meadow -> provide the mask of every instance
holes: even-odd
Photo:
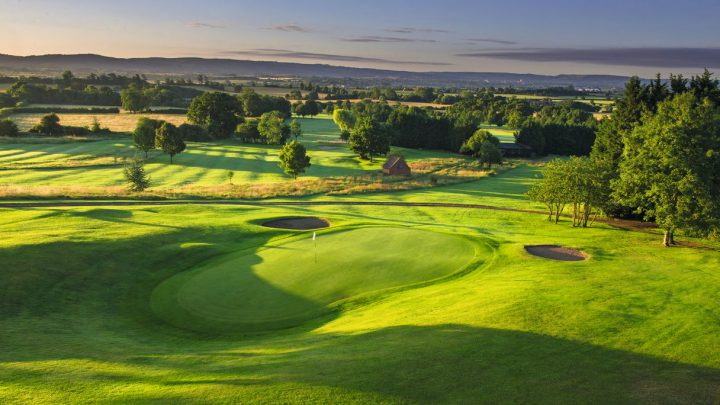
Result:
[[[720,327],[715,316],[720,310],[719,246],[663,248],[655,231],[635,232],[599,223],[588,229],[573,229],[565,219],[555,226],[543,214],[466,208],[362,206],[256,206],[196,205],[124,207],[100,204],[94,207],[0,208],[0,257],[1,267],[0,306],[0,401],[7,403],[167,402],[444,403],[512,402],[558,403],[714,403],[720,394]],[[536,177],[537,167],[523,166],[491,178],[419,191],[332,198],[319,196],[306,201],[470,201],[502,208],[537,209],[523,194]],[[528,255],[523,246],[550,243],[579,248],[590,256],[585,262],[560,262]],[[329,220],[330,228],[318,230],[313,243],[312,232],[264,228],[262,222],[292,216],[316,216]],[[447,261],[437,264],[438,251],[446,252]],[[365,283],[368,272],[374,285]]]
[[[179,125],[187,121],[185,115],[179,114],[132,114],[128,113],[114,114],[81,114],[61,113],[58,114],[62,125],[72,126],[87,127],[93,124],[94,120],[97,120],[103,128],[108,128],[112,131],[119,132],[132,132],[136,126],[138,118],[142,116],[154,119],[164,120],[171,123]],[[23,113],[9,116],[8,118],[16,122],[20,131],[27,131],[39,122],[46,113]],[[64,106],[69,109],[72,106]]]

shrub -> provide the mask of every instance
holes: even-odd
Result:
[[[19,135],[19,131],[17,125],[13,121],[6,119],[0,121],[0,137],[15,137]]]

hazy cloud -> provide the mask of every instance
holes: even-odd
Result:
[[[394,28],[384,29],[385,32],[396,33],[408,34],[415,33],[448,33],[451,31],[440,29],[425,28],[405,27],[398,27]]]
[[[644,48],[610,48],[588,49],[571,48],[561,49],[544,48],[521,51],[506,50],[500,51],[484,51],[458,54],[455,56],[464,57],[493,58],[531,62],[563,62],[586,63],[604,65],[629,66],[664,68],[720,68],[720,48],[642,47]]]
[[[312,31],[308,29],[294,24],[288,24],[284,25],[275,25],[269,28],[272,30],[287,32],[306,33],[310,32]]]
[[[342,41],[351,42],[378,43],[389,43],[396,42],[405,43],[412,42],[433,43],[438,41],[427,39],[403,38],[399,37],[379,36],[360,36],[362,37],[345,38],[341,38]]]
[[[243,51],[235,51],[225,52],[225,54],[231,55],[261,57],[298,59],[319,60],[345,62],[366,62],[388,64],[397,64],[439,66],[447,66],[452,64],[447,63],[415,61],[408,61],[392,60],[380,58],[365,57],[346,55],[302,52],[279,49],[254,49]]]
[[[198,21],[194,21],[185,23],[186,28],[187,27],[194,28],[205,28],[216,29],[227,28],[223,25],[215,24]]]
[[[469,38],[466,40],[475,43],[481,42],[482,43],[488,43],[506,45],[515,45],[518,43],[517,42],[509,40],[505,40],[492,38]]]

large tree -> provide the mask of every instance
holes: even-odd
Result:
[[[489,169],[494,164],[498,164],[502,163],[502,154],[498,147],[500,143],[499,139],[491,134],[490,132],[480,129],[475,132],[461,147],[460,152],[469,154],[476,158],[481,165],[487,164]]]
[[[144,111],[149,107],[150,103],[150,98],[146,96],[143,90],[131,84],[128,88],[121,91],[121,98],[122,108],[129,111],[133,113]]]
[[[333,120],[339,128],[343,131],[351,131],[354,127],[357,119],[353,111],[347,109],[337,108],[333,112]]]
[[[386,154],[390,149],[390,134],[385,124],[377,122],[370,117],[364,117],[358,120],[349,138],[349,142],[352,150],[356,153],[363,159],[369,159],[372,163],[374,156]]]
[[[653,219],[664,232],[664,246],[674,244],[674,235],[677,230],[693,235],[706,235],[719,227],[720,216],[720,111],[709,99],[698,101],[691,92],[675,96],[672,100],[659,104],[657,113],[643,117],[643,123],[627,136],[619,178],[615,183],[615,196],[622,202],[635,207],[649,219]]]
[[[155,140],[156,130],[165,122],[160,120],[150,119],[142,116],[138,121],[135,129],[132,134],[133,141],[136,148],[144,152],[146,159],[150,150],[155,148]]]
[[[226,138],[232,135],[238,124],[243,121],[242,114],[242,108],[237,98],[225,93],[217,92],[207,92],[194,98],[191,103],[187,113],[188,119],[191,123],[198,125],[204,128],[210,137],[214,139]]]
[[[311,166],[310,162],[310,158],[306,153],[306,148],[300,143],[294,140],[284,145],[279,154],[280,166],[284,170],[286,174],[293,176],[293,178],[297,178],[297,175],[304,173],[305,169]]]
[[[290,130],[289,126],[285,124],[281,113],[277,111],[271,111],[263,114],[260,118],[257,127],[260,136],[264,138],[268,144],[283,144],[288,138],[290,134]]]
[[[173,157],[185,150],[186,145],[182,138],[182,137],[180,132],[175,125],[165,122],[156,130],[155,139],[155,146],[170,156],[170,163],[173,164]]]

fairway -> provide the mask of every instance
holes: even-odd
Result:
[[[79,186],[84,187],[121,187],[126,185],[122,170],[125,160],[138,154],[129,136],[89,142],[73,142],[48,144],[20,143],[0,144],[0,169],[4,169],[0,185],[19,185],[30,188]],[[151,187],[160,188],[191,186],[215,186],[227,184],[227,171],[233,171],[235,184],[266,184],[287,181],[288,177],[279,166],[279,146],[252,144],[241,144],[234,140],[210,143],[189,142],[186,150],[174,158],[174,164],[170,165],[168,156],[157,150],[150,151],[146,166],[146,170],[151,179]],[[343,143],[339,141],[339,129],[327,116],[313,119],[298,119],[303,129],[303,136],[299,139],[308,149],[312,165],[302,177],[306,179],[317,179],[332,176],[356,176],[380,169],[382,158],[372,163],[361,160]],[[397,148],[403,152],[409,161],[427,158],[444,158],[458,156],[449,152],[425,151]],[[131,118],[133,125],[140,115],[119,114]],[[176,118],[184,116],[169,115]]]
[[[396,287],[406,286],[440,278],[461,270],[473,260],[477,247],[467,239],[457,236],[405,228],[371,227],[322,234],[314,241],[309,232],[288,243],[264,247],[254,252],[243,252],[222,257],[189,272],[181,273],[162,284],[153,292],[152,308],[160,317],[177,326],[202,332],[242,332],[291,327],[330,311],[332,305],[360,295]],[[486,248],[482,248],[486,258],[490,255]]]

